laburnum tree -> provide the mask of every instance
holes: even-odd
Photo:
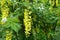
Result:
[[[59,31],[60,27],[60,0],[0,0],[0,40],[60,40],[59,36],[60,37],[60,35],[59,35],[60,33],[60,29]]]

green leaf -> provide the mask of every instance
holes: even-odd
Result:
[[[15,31],[16,32],[18,32],[21,28],[22,27],[18,24],[16,23],[12,23],[14,24],[11,24],[11,29]]]

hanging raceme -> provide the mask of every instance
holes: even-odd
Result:
[[[56,0],[56,6],[58,6],[58,0]]]
[[[6,0],[2,0],[1,5],[1,9],[2,17],[1,24],[5,24],[7,22],[7,18],[9,13],[9,10],[8,5],[5,4]],[[12,32],[7,30],[6,33],[6,39],[4,40],[11,40],[12,38]]]
[[[30,15],[31,15],[32,12],[26,9],[25,10],[24,15],[24,19],[25,31],[26,37],[28,37],[30,35],[32,23],[32,19]]]
[[[50,12],[52,12],[54,4],[54,0],[49,0],[50,8],[49,7]]]
[[[1,6],[3,6],[5,4],[6,0],[1,0]]]
[[[6,6],[1,8],[2,16],[1,24],[3,24],[7,21],[7,17],[9,12],[9,8]]]
[[[6,30],[6,39],[4,40],[11,40],[12,38],[12,31]]]
[[[7,5],[5,5],[6,1],[7,0],[1,0],[1,8],[2,6],[1,10],[2,16],[1,24],[3,24],[7,21],[7,17],[9,12],[9,9]]]
[[[54,0],[49,0],[50,5],[53,6],[54,6]]]
[[[49,0],[50,5],[52,6],[56,5],[57,8],[58,4],[58,0]]]

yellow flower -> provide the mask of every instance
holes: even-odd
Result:
[[[25,10],[24,15],[24,19],[25,31],[26,36],[27,38],[30,34],[32,24],[32,20],[31,16],[28,15],[31,15],[32,12],[26,9]]]
[[[7,17],[9,12],[9,8],[6,6],[7,7],[3,7],[1,8],[2,16],[1,24],[3,24],[7,21]]]
[[[12,38],[12,31],[7,30],[6,33],[6,40],[11,40]]]
[[[54,6],[54,2],[55,4],[54,0],[49,0],[50,5],[53,6]]]
[[[58,6],[58,0],[56,0],[56,6]]]
[[[1,0],[1,6],[3,6],[5,4],[6,0]]]

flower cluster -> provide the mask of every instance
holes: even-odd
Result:
[[[7,21],[7,17],[9,12],[9,8],[6,6],[7,7],[3,7],[1,8],[2,16],[1,24],[3,24]]]
[[[6,32],[6,40],[11,40],[12,36],[12,32],[8,30]]]
[[[24,14],[24,19],[25,31],[26,36],[27,38],[30,34],[32,24],[32,20],[31,15],[32,12],[27,10],[26,8]]]
[[[6,24],[4,23],[8,20],[7,19],[9,13],[9,9],[7,5],[5,5],[6,0],[2,0],[1,3],[1,9],[2,17],[1,24]],[[8,30],[6,32],[6,40],[11,40],[12,36],[12,32]]]
[[[54,6],[54,5],[58,6],[58,0],[51,0],[48,2],[52,5],[50,6]]]

